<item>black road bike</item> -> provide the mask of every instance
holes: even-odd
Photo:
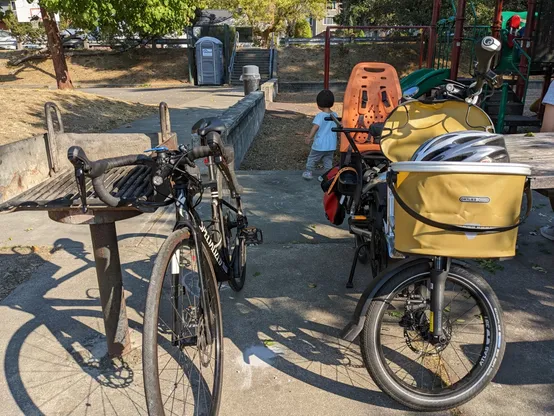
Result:
[[[82,199],[83,210],[87,210],[86,191],[86,177],[91,178],[94,190],[100,200],[112,207],[131,205],[142,211],[150,212],[162,206],[176,205],[176,222],[173,231],[162,244],[153,266],[145,307],[143,343],[143,365],[146,400],[149,414],[217,415],[221,398],[223,359],[222,315],[218,287],[224,281],[236,292],[243,288],[246,272],[246,246],[263,243],[262,231],[249,225],[243,210],[240,196],[241,188],[234,173],[234,153],[232,147],[226,147],[220,137],[226,127],[219,119],[207,118],[195,124],[192,131],[200,136],[201,146],[190,148],[182,145],[174,152],[162,146],[150,150],[156,156],[132,155],[91,162],[80,147],[70,147],[68,157],[75,167],[76,176]],[[124,198],[110,193],[105,186],[106,173],[111,169],[131,165],[146,165],[150,170],[152,191],[148,198]],[[211,194],[211,219],[203,222],[197,209],[207,188]],[[205,158],[209,180],[204,184],[194,160]]]

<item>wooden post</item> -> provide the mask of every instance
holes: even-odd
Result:
[[[42,7],[40,9],[44,27],[47,35],[48,45],[52,59],[57,83],[58,89],[73,89],[73,85],[69,73],[57,24],[54,15]]]

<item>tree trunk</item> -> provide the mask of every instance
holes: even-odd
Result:
[[[41,13],[45,30],[47,35],[48,43],[48,47],[50,51],[53,63],[58,89],[73,89],[73,85],[69,73],[63,49],[63,46],[60,38],[57,24],[55,20],[54,14],[41,7]]]

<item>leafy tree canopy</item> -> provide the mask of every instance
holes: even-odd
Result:
[[[309,22],[304,19],[297,22],[294,31],[294,37],[297,38],[311,38],[312,36],[312,31]]]
[[[238,19],[242,17],[253,27],[255,33],[261,36],[266,41],[271,33],[282,33],[287,32],[292,36],[296,27],[296,23],[306,19],[310,17],[319,18],[323,17],[326,9],[326,0],[228,0],[209,0],[209,7],[225,9],[232,11]]]
[[[342,9],[339,18],[340,23],[346,25],[429,25],[431,21],[433,0],[347,0],[342,2]],[[475,0],[467,2],[466,17],[471,24],[475,23],[488,25],[492,24],[495,0]],[[455,15],[456,0],[442,0],[441,11],[441,19]],[[504,0],[503,10],[526,10],[528,0]]]
[[[58,13],[63,17],[72,22],[73,26],[82,29],[92,31],[98,28],[102,31],[108,33],[138,34],[142,36],[161,36],[169,33],[180,32],[194,20],[196,8],[204,6],[202,1],[186,0],[135,0],[131,1],[119,0],[40,0],[41,6],[52,12]]]

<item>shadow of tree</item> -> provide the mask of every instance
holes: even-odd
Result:
[[[109,51],[84,55],[87,51],[73,51],[71,56],[67,56],[68,68],[74,85],[83,86],[98,84],[121,85],[127,84],[140,85],[155,83],[175,83],[180,84],[188,82],[188,58],[186,49],[149,49],[133,49],[125,52]],[[16,51],[5,51],[0,53],[0,81],[14,85],[20,84],[51,85],[55,79],[53,68],[50,58],[39,61],[28,61],[15,68],[6,66],[8,60],[17,55]]]

